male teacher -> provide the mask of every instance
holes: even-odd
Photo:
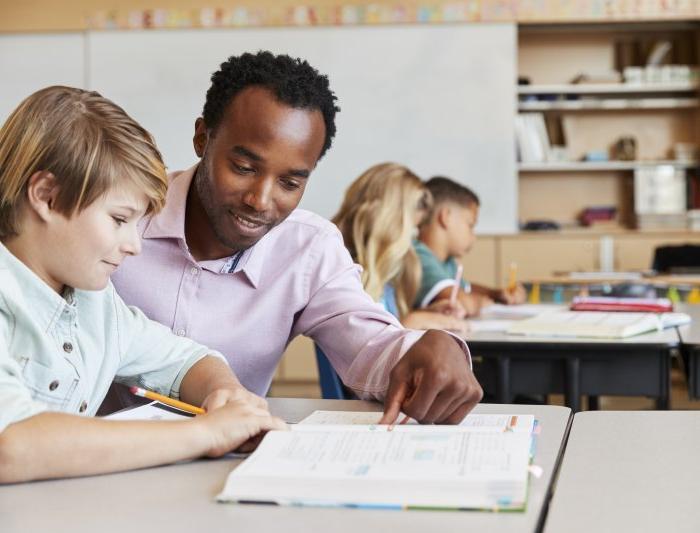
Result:
[[[374,398],[385,402],[383,423],[393,423],[401,410],[422,422],[457,423],[481,400],[482,391],[470,368],[469,355],[464,344],[445,332],[434,330],[424,332],[405,329],[364,292],[357,269],[344,246],[341,235],[330,222],[310,212],[296,209],[318,161],[330,147],[335,131],[336,98],[326,79],[305,61],[267,52],[230,57],[213,76],[201,118],[196,119],[193,143],[199,161],[193,168],[173,174],[164,211],[141,222],[142,254],[126,259],[113,280],[125,302],[140,307],[149,317],[224,354],[243,386],[256,394],[265,395],[286,345],[297,335],[308,335],[323,349],[344,383],[362,398]]]

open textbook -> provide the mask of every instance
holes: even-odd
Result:
[[[291,427],[291,431],[275,431],[268,433],[254,453],[243,463],[230,473],[224,488],[217,498],[220,502],[258,503],[303,506],[338,506],[387,509],[524,510],[526,506],[532,433],[534,418],[528,415],[475,415],[463,425],[449,426],[407,424],[391,426],[375,425],[382,413],[349,413],[317,412],[303,422]],[[370,424],[356,424],[365,417]]]
[[[513,322],[507,330],[507,334],[518,335],[561,337],[601,338],[624,338],[690,322],[690,317],[682,313],[645,313],[623,312],[565,311],[555,311],[546,313],[527,319]]]

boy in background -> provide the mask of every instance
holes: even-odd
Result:
[[[471,248],[475,240],[474,228],[478,220],[480,203],[478,197],[472,190],[445,177],[431,177],[426,184],[433,198],[433,207],[429,215],[419,229],[419,238],[414,245],[421,262],[422,270],[421,284],[413,307],[422,308],[434,302],[450,298],[458,271],[458,262]],[[513,288],[506,289],[492,288],[468,283],[462,279],[456,296],[469,316],[477,315],[481,308],[494,302],[510,304],[519,304],[525,301],[526,293],[522,285],[518,284]]]

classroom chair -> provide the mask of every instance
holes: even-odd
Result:
[[[314,344],[322,395],[322,399],[352,399],[352,397],[346,390],[341,380],[330,363],[326,355],[318,345]]]
[[[652,269],[660,273],[687,273],[691,272],[695,273],[700,272],[700,245],[684,244],[685,245],[667,246],[660,246],[655,249],[653,258]]]

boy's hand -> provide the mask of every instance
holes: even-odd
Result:
[[[241,401],[249,403],[254,406],[267,410],[268,405],[266,400],[249,391],[242,386],[219,388],[208,394],[202,403],[202,406],[207,412],[221,407],[227,403]]]
[[[240,400],[230,400],[220,407],[209,410],[206,414],[196,417],[195,422],[199,424],[207,434],[209,444],[206,455],[210,457],[218,457],[234,450],[251,451],[256,446],[267,431],[276,430],[285,430],[289,427],[280,419],[271,415],[267,409],[256,405],[252,401]]]
[[[385,424],[395,423],[401,411],[422,423],[458,424],[482,398],[483,392],[469,366],[466,355],[453,337],[442,331],[430,330],[425,333],[422,338],[413,345],[391,371],[389,386],[385,399],[384,414],[380,423]]]

